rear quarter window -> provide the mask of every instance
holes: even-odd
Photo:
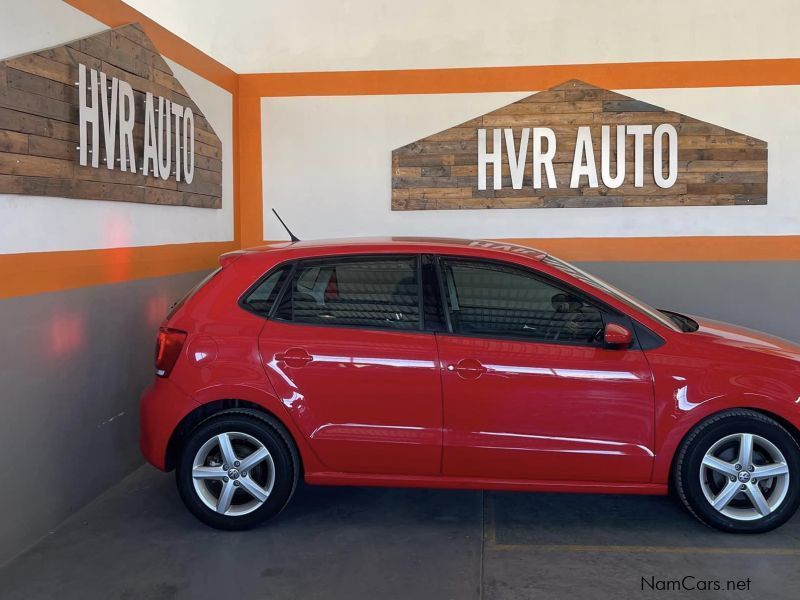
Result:
[[[291,265],[285,265],[276,269],[260,279],[253,288],[249,290],[243,298],[240,303],[244,308],[261,316],[268,317],[277,298],[291,270]]]

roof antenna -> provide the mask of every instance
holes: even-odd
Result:
[[[273,207],[271,210],[289,235],[291,242],[298,242],[301,240],[295,236],[289,229]]]

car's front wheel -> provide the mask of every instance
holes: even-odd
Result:
[[[741,409],[721,413],[698,425],[687,437],[679,451],[675,466],[675,486],[680,498],[693,515],[706,524],[724,531],[739,533],[759,533],[771,530],[786,522],[796,511],[800,502],[800,449],[795,439],[780,423],[758,412]]]
[[[299,475],[299,462],[291,440],[278,424],[254,411],[240,412],[230,411],[205,421],[192,432],[183,447],[176,471],[177,486],[182,499],[189,510],[202,522],[219,529],[247,529],[280,512],[288,502],[295,488]]]

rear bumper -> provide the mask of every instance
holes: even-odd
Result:
[[[157,377],[153,384],[148,387],[142,395],[140,403],[140,449],[145,459],[151,464],[161,470],[166,470],[166,454],[169,441],[173,433],[183,418],[198,406],[174,384],[168,379]]]

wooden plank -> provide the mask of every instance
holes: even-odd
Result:
[[[9,87],[0,96],[0,106],[31,114],[69,123],[78,123],[78,109],[77,105],[64,102],[35,94],[25,92]]]
[[[74,197],[90,199],[119,201],[128,202],[145,203],[145,186],[139,186],[125,185],[82,180],[73,180]]]
[[[220,209],[222,204],[221,196],[212,196],[200,194],[183,193],[185,205],[200,208],[205,208]]]
[[[7,194],[23,194],[23,188],[24,178],[19,176],[6,175],[0,174],[0,193]]]
[[[595,122],[596,113],[575,113],[573,114],[544,114],[522,115],[503,115],[495,116],[490,114],[483,117],[483,124],[487,127],[523,127],[527,126],[534,127],[539,126],[562,125],[588,125]]]
[[[604,104],[599,101],[581,101],[565,102],[542,102],[534,104],[535,110],[535,114],[531,109],[532,104],[528,103],[521,104],[515,103],[489,113],[485,116],[516,115],[547,114],[572,114],[590,112],[598,112]]]
[[[47,137],[34,135],[29,135],[29,147],[27,151],[30,155],[55,158],[66,160],[75,160],[78,153],[74,142]]]
[[[182,85],[172,74],[164,72],[158,69],[153,69],[153,75],[154,81],[158,84],[182,95],[188,97],[188,94]]]
[[[23,154],[28,153],[28,135],[13,131],[0,130],[0,152]]]
[[[636,112],[664,112],[663,108],[641,101],[628,99],[626,100],[607,100],[602,103],[602,108],[603,112]]]
[[[69,85],[75,84],[75,76],[73,73],[73,67],[35,54],[31,54],[11,59],[4,62],[9,67]]]
[[[699,195],[735,194],[754,196],[766,196],[767,192],[767,182],[761,183],[740,183],[736,184],[726,183],[712,183],[690,184],[686,185],[688,194]]]
[[[73,174],[73,163],[68,161],[15,153],[0,152],[0,174],[51,177],[71,177]]]
[[[24,92],[41,95],[61,102],[73,105],[77,105],[78,101],[78,90],[76,86],[72,85],[68,85],[36,75],[10,68],[7,73],[8,87]],[[0,92],[0,97],[2,97],[2,92]]]
[[[0,129],[2,129],[72,141],[77,143],[79,138],[78,126],[73,124],[24,113],[16,110],[0,107]]]
[[[28,176],[22,178],[22,193],[26,195],[35,196],[52,196],[70,198],[75,198],[76,194],[74,191],[74,180],[68,177],[44,177]]]
[[[177,182],[177,189],[181,191],[192,192],[196,193],[204,189],[217,191],[218,189],[221,193],[221,173],[210,171],[206,171],[195,168],[193,181],[190,185],[183,181]]]

